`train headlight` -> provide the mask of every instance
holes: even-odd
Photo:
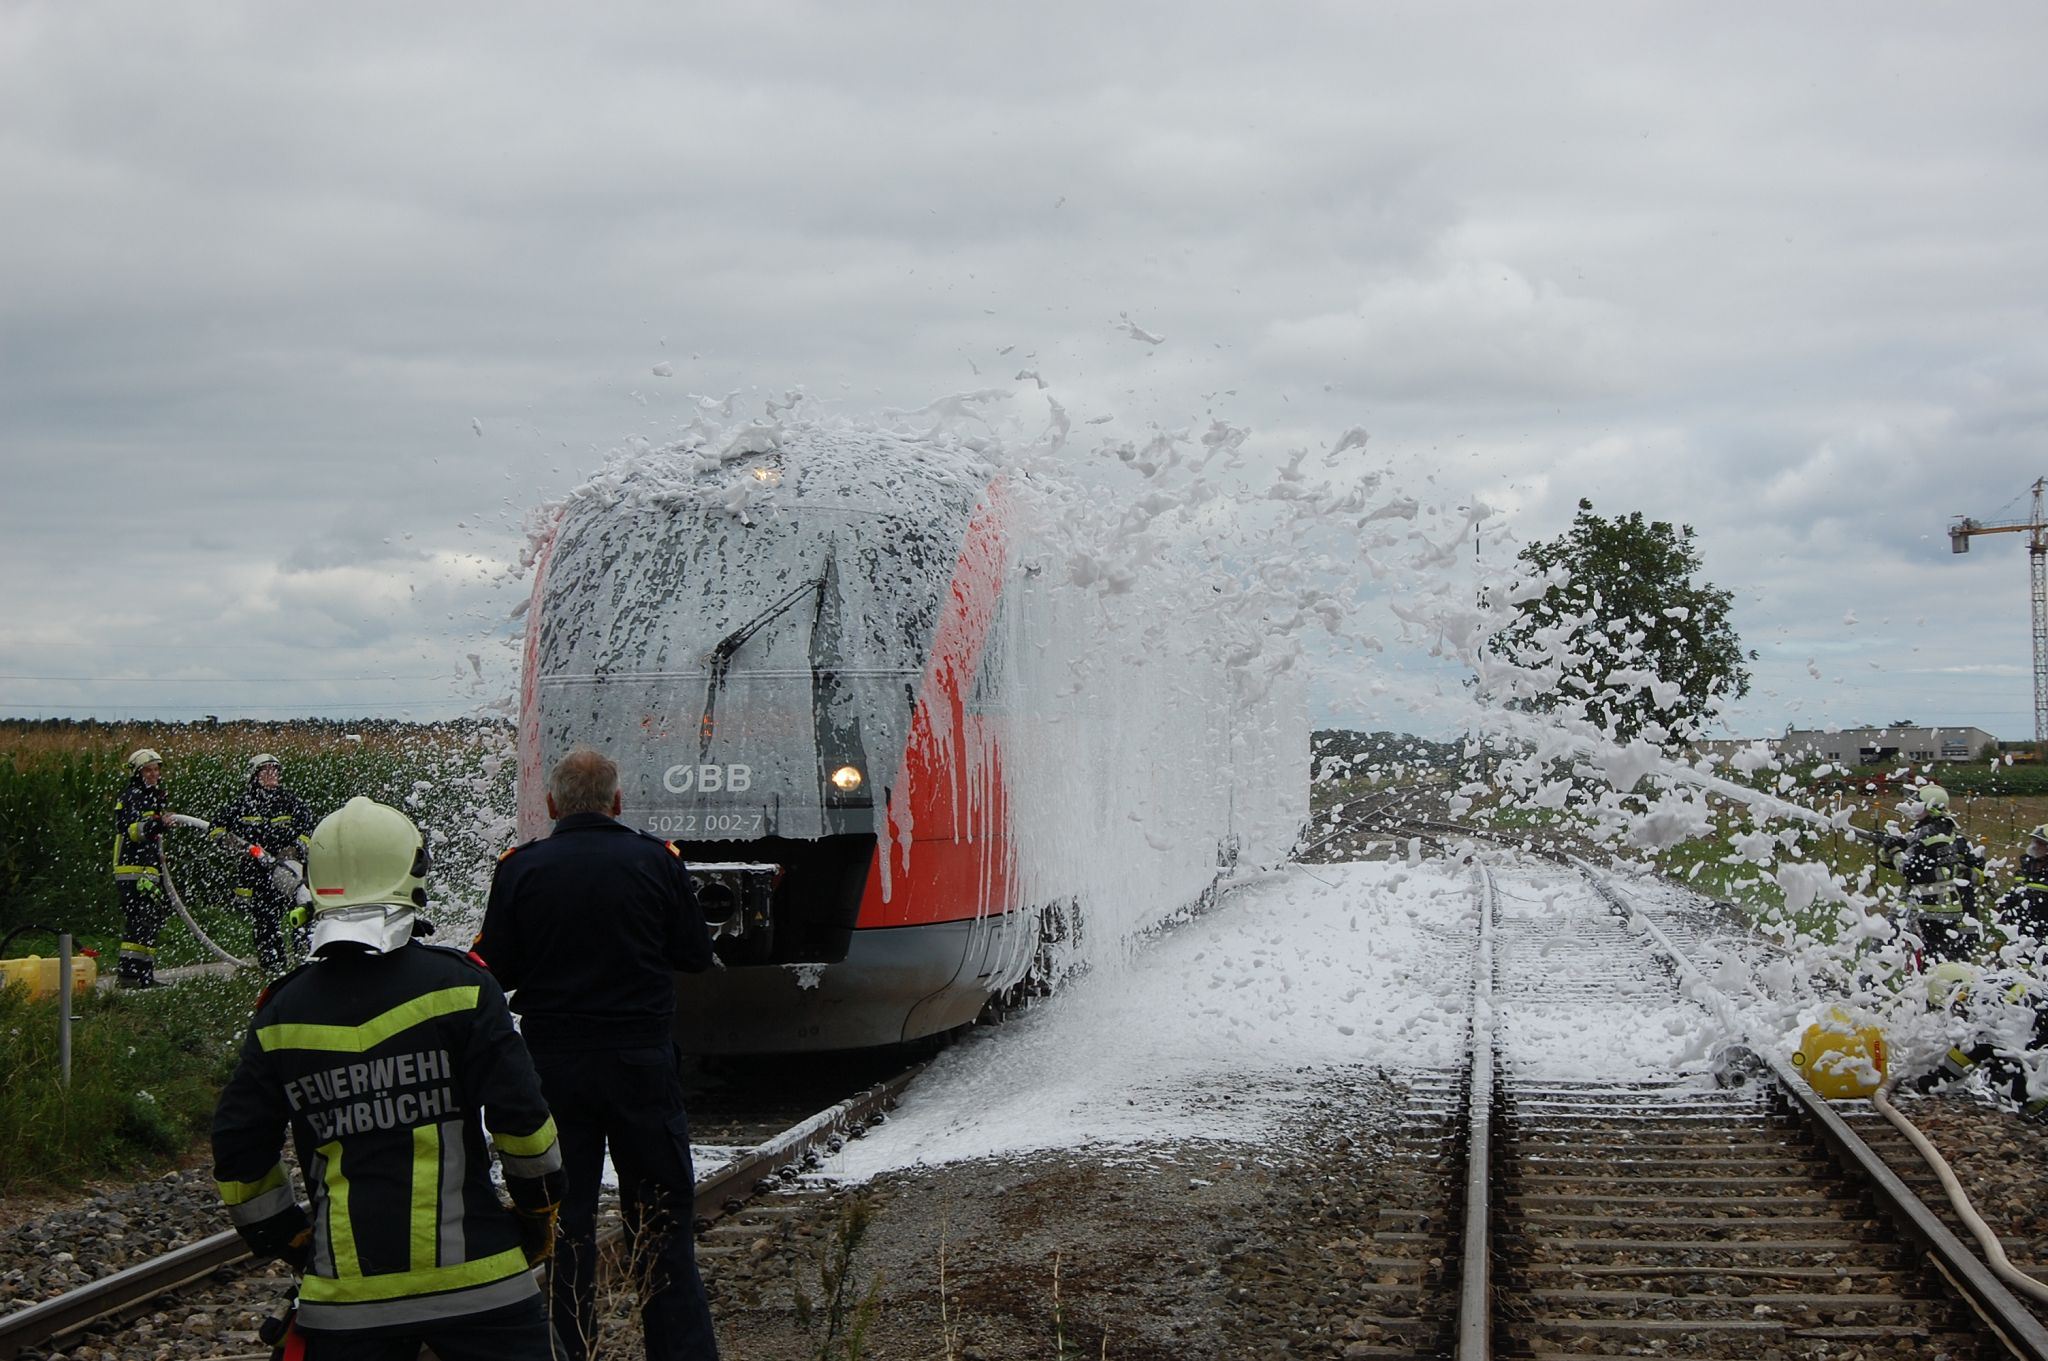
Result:
[[[838,767],[831,772],[828,778],[834,789],[843,795],[850,795],[859,791],[864,783],[864,775],[858,767],[850,764],[846,764]]]

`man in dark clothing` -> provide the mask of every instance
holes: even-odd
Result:
[[[1929,960],[1943,962],[1967,961],[1974,951],[1980,927],[1975,918],[1975,877],[1972,867],[1974,858],[1951,815],[1948,792],[1940,785],[1928,784],[1916,791],[1916,822],[1908,834],[1885,837],[1884,849],[1903,880],[1907,928],[1917,934]]]
[[[551,771],[546,806],[556,821],[550,836],[509,849],[497,864],[476,952],[508,990],[560,1131],[566,1180],[560,1226],[560,1250],[550,1287],[556,1333],[566,1357],[583,1361],[594,1339],[595,1222],[601,1167],[607,1147],[619,1178],[622,1212],[635,1246],[628,1259],[646,1265],[640,1294],[647,1357],[710,1361],[718,1352],[692,1239],[694,1176],[673,1035],[674,971],[699,972],[714,964],[710,939],[678,848],[615,821],[622,808],[616,764],[596,751],[580,747],[563,758]]]
[[[2048,823],[2033,828],[2020,860],[2018,882],[1997,903],[1997,918],[2002,932],[2010,940],[2026,939],[2030,948],[2048,944]]]
[[[171,824],[167,793],[162,783],[162,758],[154,749],[140,748],[128,757],[131,778],[116,802],[112,868],[124,920],[116,983],[121,988],[157,987],[154,977],[155,943],[169,911],[162,882],[161,837]]]
[[[556,1131],[500,987],[485,969],[460,952],[414,941],[429,860],[418,829],[397,809],[356,797],[320,823],[310,840],[308,870],[315,906],[311,961],[273,984],[260,998],[234,1074],[218,1102],[212,1130],[215,1181],[237,1231],[258,1256],[284,1258],[301,1276],[296,1324],[312,1361],[413,1361],[424,1344],[445,1361],[548,1361],[549,1327],[531,1268],[551,1252],[562,1162]],[[311,1208],[299,1203],[278,1156],[289,1127]],[[484,1128],[491,1130],[513,1204],[507,1208],[492,1185]]]
[[[316,823],[304,802],[283,787],[279,760],[264,752],[250,759],[245,789],[215,815],[209,839],[237,838],[242,843],[261,847],[271,858],[304,862],[306,844]],[[292,903],[275,881],[271,867],[246,854],[237,861],[236,899],[251,913],[253,938],[257,960],[266,973],[282,972],[287,962],[282,926]]]

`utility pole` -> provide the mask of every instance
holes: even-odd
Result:
[[[2031,616],[2033,651],[2035,745],[2037,758],[2048,762],[2048,518],[2044,518],[2044,489],[2048,489],[2048,478],[2038,478],[2032,486],[2032,514],[2024,519],[1981,521],[1959,516],[1949,528],[1953,554],[1968,553],[1970,539],[1976,535],[1999,533],[2027,533],[2031,590]]]

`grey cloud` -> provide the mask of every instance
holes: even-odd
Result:
[[[2000,603],[2025,566],[1998,541],[1951,563],[1939,528],[1949,512],[1992,513],[2036,476],[2048,420],[2043,89],[2034,69],[2048,15],[2016,4],[1979,7],[1968,24],[1911,6],[1817,6],[1738,23],[1728,13],[1585,3],[1473,14],[1422,5],[887,11],[828,5],[615,8],[217,5],[190,12],[143,4],[15,7],[0,13],[0,169],[20,210],[0,218],[0,456],[11,479],[0,572],[35,588],[0,617],[0,634],[75,648],[140,622],[207,659],[319,646],[344,670],[381,651],[460,661],[517,597],[446,565],[464,551],[509,561],[524,508],[562,491],[623,440],[672,432],[691,392],[808,390],[848,412],[905,407],[1032,367],[1073,415],[1083,449],[1096,414],[1177,426],[1214,413],[1257,428],[1270,458],[1361,423],[1403,464],[1437,467],[1448,496],[1511,488],[1523,542],[1561,529],[1578,496],[1696,525],[1712,578],[1739,591],[1745,630],[1789,649],[1756,724],[1909,684],[1887,670],[1840,686],[1806,677],[1802,644],[1836,638],[1845,608],[1948,620],[1946,645],[2003,665],[2024,602]],[[1850,633],[1848,663],[1909,661],[1904,625]],[[1152,348],[1113,331],[1122,312],[1167,340]]]

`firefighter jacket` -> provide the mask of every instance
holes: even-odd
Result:
[[[503,1307],[536,1293],[517,1220],[492,1187],[484,1129],[490,1129],[515,1205],[527,1214],[550,1213],[559,1197],[561,1158],[554,1124],[498,983],[466,955],[414,942],[387,954],[347,954],[314,960],[275,983],[259,1001],[236,1068],[216,1107],[212,1133],[215,1181],[235,1227],[256,1254],[303,1262],[298,1321],[310,1331],[426,1324]],[[278,1155],[288,1126],[310,1205],[300,1206]]]
[[[679,848],[600,814],[580,813],[560,818],[547,838],[521,844],[502,855],[494,873],[477,952],[515,997],[527,1044],[538,1049],[659,1047],[670,1044],[675,1004],[674,971],[700,972],[714,963],[710,938]]]
[[[2048,942],[2048,864],[2026,856],[2021,860],[2019,882],[1998,900],[1997,915],[2001,926],[2007,935],[2023,935],[2039,943]]]
[[[1959,915],[1968,905],[1960,888],[1969,881],[1968,869],[1954,819],[1944,814],[1935,814],[1922,818],[1907,836],[1890,840],[1894,864],[1906,885],[1906,895],[1918,912]]]
[[[215,815],[208,839],[218,839],[230,833],[246,842],[261,846],[269,855],[304,860],[306,842],[317,823],[302,800],[281,786],[269,790],[252,781],[240,796],[226,804]]]
[[[151,787],[137,776],[132,778],[116,801],[112,864],[113,876],[117,882],[130,882],[158,876],[162,865],[159,837],[164,827],[161,816],[168,806],[168,795],[162,783]]]

